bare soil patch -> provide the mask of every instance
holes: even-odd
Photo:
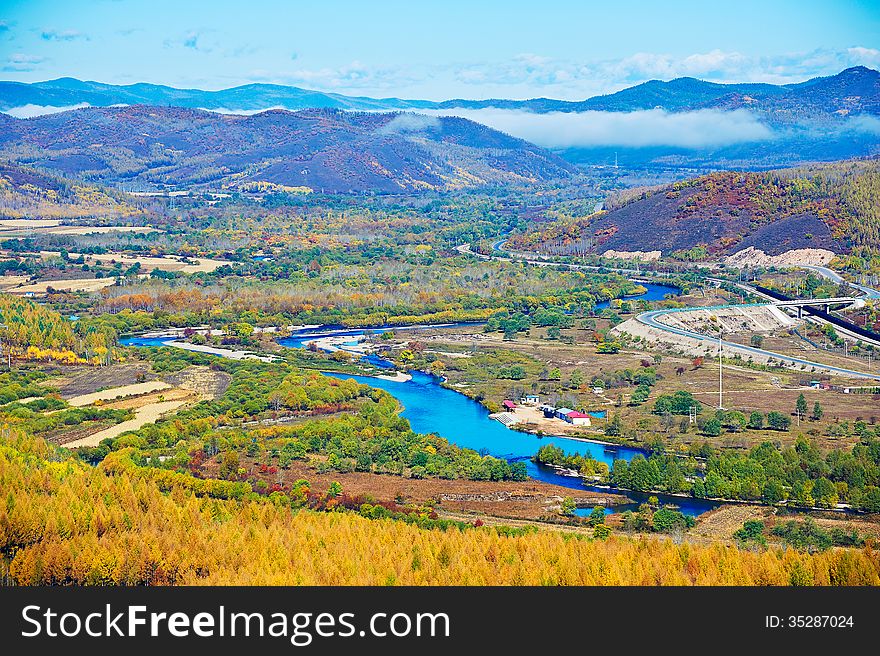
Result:
[[[164,379],[171,385],[196,392],[200,397],[215,399],[223,395],[231,383],[232,376],[226,372],[216,371],[206,366],[191,366],[181,371],[167,375]]]
[[[98,368],[85,366],[65,367],[59,370],[59,375],[46,381],[47,386],[57,388],[61,397],[67,399],[80,395],[93,393],[99,390],[133,384],[144,381],[154,380],[158,377],[152,373],[148,362],[126,362]]]
[[[58,368],[59,375],[46,381],[47,386],[56,388],[61,398],[66,399],[83,394],[90,394],[99,390],[126,385],[132,385],[139,382],[154,380],[158,377],[151,372],[149,362],[123,362],[107,367],[91,367],[81,366]]]

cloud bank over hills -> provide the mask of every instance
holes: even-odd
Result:
[[[460,116],[552,149],[601,146],[645,147],[650,146],[673,146],[687,148],[716,147],[739,143],[769,140],[775,138],[773,130],[761,122],[757,115],[747,110],[722,111],[718,110],[702,110],[675,113],[660,109],[620,112],[600,111],[536,113],[528,111],[487,108],[470,110],[466,109],[419,110],[427,114],[446,116]]]
[[[583,164],[607,164],[619,150],[629,163],[716,166],[780,166],[804,161],[880,155],[880,72],[866,67],[852,67],[836,75],[785,85],[746,83],[721,84],[690,78],[647,82],[607,95],[571,102],[538,97],[530,100],[477,100],[457,99],[438,102],[408,99],[348,96],[277,85],[253,84],[216,91],[184,89],[141,83],[119,86],[66,78],[38,83],[0,82],[0,111],[17,118],[29,118],[83,107],[172,106],[248,116],[269,110],[318,108],[370,113],[403,111],[378,134],[387,136],[423,130],[427,121],[450,116],[462,117],[563,154],[571,161]]]

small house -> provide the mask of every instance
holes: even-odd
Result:
[[[523,405],[529,405],[536,406],[540,404],[539,396],[534,394],[525,394],[520,399],[520,403]]]
[[[516,404],[513,401],[505,399],[502,403],[502,406],[508,411],[512,411],[516,408]]]
[[[555,414],[556,418],[568,421],[567,420],[567,415],[574,411],[569,408],[557,408]]]
[[[566,421],[574,425],[579,426],[591,426],[591,420],[590,415],[577,411],[570,411],[566,416]]]

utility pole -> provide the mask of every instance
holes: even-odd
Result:
[[[7,338],[8,354],[8,368],[11,372],[11,344]],[[3,346],[3,340],[1,335],[0,337],[0,362],[2,362]],[[4,331],[8,331],[9,326],[6,324],[0,324],[0,329],[3,329]]]
[[[718,352],[719,366],[719,398],[718,409],[723,411],[723,371],[722,348],[722,329],[719,322]]]

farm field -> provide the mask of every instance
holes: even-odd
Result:
[[[6,238],[13,237],[28,237],[36,234],[51,235],[95,235],[111,233],[132,233],[143,234],[157,231],[157,229],[147,226],[113,225],[78,225],[62,224],[62,220],[42,219],[14,219],[0,218],[0,237]]]
[[[118,253],[84,254],[85,263],[95,262],[108,264],[118,262],[128,267],[136,264],[140,265],[142,272],[148,273],[156,269],[169,272],[178,272],[187,274],[203,272],[209,273],[231,262],[206,258],[193,258],[186,262],[184,258],[165,257],[133,256]],[[51,258],[60,257],[60,252],[42,251],[41,256]],[[71,258],[77,258],[78,254],[71,254]]]
[[[111,278],[80,278],[78,279],[67,279],[49,280],[41,282],[26,284],[21,284],[15,287],[9,287],[5,290],[9,293],[19,295],[44,295],[51,289],[60,291],[73,292],[95,292],[115,284],[115,279]]]

